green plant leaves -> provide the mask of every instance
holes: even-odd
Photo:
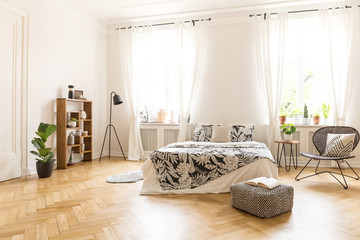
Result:
[[[49,154],[52,149],[50,148],[46,148],[42,149],[38,149],[38,153],[39,151],[40,156],[44,157],[48,154]]]
[[[29,152],[37,156],[41,157],[37,151],[32,151],[34,150],[31,151]]]
[[[294,124],[283,124],[280,128],[284,134],[290,135],[296,131],[296,127],[294,126],[292,125]]]
[[[43,123],[41,122],[36,133],[39,137],[40,136],[43,141],[46,142],[48,137],[55,132],[57,127],[53,124],[49,124]]]
[[[40,138],[34,138],[31,142],[36,149],[46,148],[45,147],[45,142]]]
[[[33,155],[40,157],[38,158],[34,158],[39,162],[45,163],[49,162],[52,162],[56,160],[54,157],[54,153],[52,152],[52,148],[46,148],[45,142],[47,141],[47,138],[55,132],[57,127],[53,124],[49,124],[41,122],[39,125],[38,130],[36,133],[40,138],[36,138],[35,136],[31,142],[33,145],[37,150],[38,151],[30,151],[30,153],[35,154]]]

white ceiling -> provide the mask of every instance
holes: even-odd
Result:
[[[154,17],[174,15],[183,15],[187,13],[200,14],[203,12],[225,12],[231,10],[242,10],[257,9],[261,7],[272,6],[283,6],[298,5],[299,3],[303,3],[325,2],[322,0],[301,0],[303,1],[295,0],[77,0],[81,5],[87,8],[101,18],[109,23],[119,22],[130,19]]]

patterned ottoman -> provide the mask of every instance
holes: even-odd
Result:
[[[263,218],[267,218],[275,216],[292,210],[293,205],[294,191],[293,187],[288,185],[281,185],[275,188],[271,189],[266,189],[261,187],[253,186],[241,182],[233,185],[230,188],[232,200],[231,202],[232,206],[236,208],[254,215]]]

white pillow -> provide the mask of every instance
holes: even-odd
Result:
[[[230,135],[232,128],[231,126],[212,126],[212,133],[211,142],[230,142]]]
[[[353,148],[353,144],[355,136],[355,134],[328,134],[327,137],[327,142],[325,152],[322,156],[335,157],[346,157],[350,156],[350,154]]]

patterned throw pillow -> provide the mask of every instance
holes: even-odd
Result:
[[[234,125],[232,126],[231,137],[230,135],[231,142],[238,142],[253,141],[254,126],[253,124],[250,124],[246,125]]]
[[[193,140],[197,142],[209,142],[211,141],[212,133],[212,126],[214,125],[195,125],[194,128],[194,135]]]
[[[335,157],[346,157],[350,156],[351,151],[352,151],[355,134],[328,134],[327,137],[327,142],[325,152],[322,156]]]

